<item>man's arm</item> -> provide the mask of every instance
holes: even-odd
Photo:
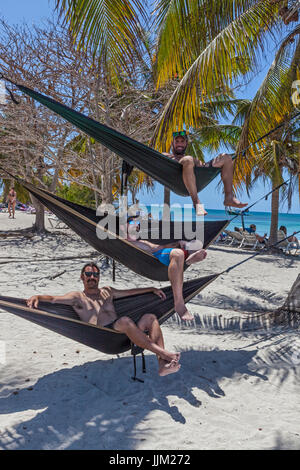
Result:
[[[112,296],[113,299],[115,299],[123,297],[127,297],[145,293],[153,293],[160,297],[163,300],[167,299],[165,294],[162,290],[151,287],[147,287],[149,288],[140,288],[121,290],[111,288]]]
[[[54,303],[59,303],[72,306],[76,305],[80,298],[80,293],[78,292],[71,292],[61,296],[41,295],[36,295],[29,298],[26,302],[28,307],[33,308],[37,308],[39,303],[39,301],[44,301]]]

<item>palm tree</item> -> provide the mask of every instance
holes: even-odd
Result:
[[[265,179],[270,179],[273,189],[283,182],[283,169],[287,170],[291,176],[298,177],[299,183],[300,155],[299,122],[291,120],[295,112],[291,98],[293,82],[299,77],[300,43],[300,26],[298,25],[284,40],[280,46],[274,61],[248,109],[239,143],[238,150],[245,148],[260,136],[266,134],[273,128],[280,127],[266,138],[249,148],[245,158],[238,158],[235,176],[235,181],[238,186],[245,183],[249,190],[251,186],[251,179],[254,175],[253,183],[259,176],[263,175]],[[272,196],[272,211],[270,233],[270,244],[277,242],[279,192],[275,191]]]
[[[202,117],[201,104],[209,100],[213,101],[217,92],[221,90],[225,93],[229,91],[230,87],[240,76],[249,81],[258,70],[260,59],[265,50],[266,42],[280,30],[283,22],[277,13],[285,1],[263,0],[265,1],[243,0],[238,2],[233,0],[217,0],[213,2],[206,0],[157,0],[155,9],[157,41],[156,64],[156,77],[157,87],[161,86],[174,77],[178,78],[178,84],[160,118],[155,133],[155,141],[159,149],[163,150],[171,144],[172,129],[186,127],[198,128]]]

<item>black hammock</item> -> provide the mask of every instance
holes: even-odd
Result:
[[[64,336],[90,347],[107,354],[118,354],[130,350],[132,346],[130,340],[126,335],[111,328],[96,326],[81,321],[72,307],[60,304],[54,304],[47,302],[39,302],[38,308],[28,308],[25,300],[11,297],[0,296],[0,308]],[[162,300],[156,295],[152,293],[141,294],[114,300],[115,309],[118,317],[126,315],[136,322],[146,313],[151,313],[155,314],[161,324],[167,320],[174,312],[174,302],[171,285],[162,289],[166,295],[166,300]],[[195,296],[211,282],[215,280],[220,274],[216,274],[185,282],[183,286],[183,296],[186,303]]]
[[[69,107],[51,98],[5,78],[26,94],[47,107],[102,144],[131,165],[138,168],[177,194],[183,196],[189,195],[182,178],[182,165],[176,161],[145,145],[105,125],[100,123]],[[196,184],[198,192],[204,189],[220,172],[220,168],[212,167],[195,167]]]
[[[86,207],[66,200],[26,182],[21,179],[13,177],[20,183],[35,197],[76,233],[85,241],[98,251],[112,258],[131,269],[131,270],[140,275],[156,281],[168,281],[168,267],[163,264],[150,253],[144,251],[118,235],[119,217],[114,215],[106,216],[97,216],[95,210]],[[164,233],[164,227],[162,222],[147,221],[148,229],[144,229],[142,233],[142,238],[147,239],[158,244],[164,244],[180,240],[188,240],[185,233],[186,222],[169,222],[170,226],[170,231],[167,237]],[[218,221],[205,221],[203,228],[203,247],[207,248],[226,227],[229,223],[229,220],[222,220]],[[204,222],[192,222],[191,221],[190,226],[196,234],[197,229],[196,225]],[[117,231],[110,231],[110,227],[115,227]],[[100,239],[102,235],[104,239]],[[185,269],[189,266],[185,265]]]

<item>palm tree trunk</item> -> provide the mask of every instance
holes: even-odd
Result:
[[[268,244],[271,245],[277,242],[278,223],[279,201],[279,188],[278,190],[273,192],[272,194],[271,207],[271,218],[270,235]],[[272,187],[274,188],[278,185],[274,182],[272,182]]]
[[[32,202],[32,203],[36,210],[36,213],[35,222],[33,226],[33,230],[38,233],[42,233],[46,232],[45,225],[44,211],[44,207],[43,204],[38,201],[34,196],[30,195]]]
[[[166,187],[164,187],[164,203],[163,214],[162,218],[164,219],[168,219],[169,218],[170,198],[170,190]]]

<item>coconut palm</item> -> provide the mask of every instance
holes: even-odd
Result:
[[[299,189],[300,150],[299,129],[299,120],[290,119],[295,115],[295,108],[291,99],[293,83],[300,78],[299,70],[300,50],[300,25],[289,33],[280,46],[275,58],[262,84],[256,94],[248,109],[239,143],[238,150],[248,147],[249,143],[254,142],[258,137],[267,133],[274,128],[279,127],[267,137],[250,147],[247,152],[246,158],[240,157],[237,162],[235,177],[236,186],[240,186],[244,183],[250,188],[250,182],[254,175],[254,180],[261,175],[271,180],[273,188],[283,182],[283,170],[285,169],[298,180]],[[278,190],[272,194],[272,212],[270,232],[270,243],[277,242],[279,195]]]
[[[156,60],[156,78],[158,87],[174,77],[178,77],[178,85],[159,120],[155,133],[154,140],[158,149],[163,150],[170,145],[173,129],[185,127],[198,127],[201,119],[201,105],[204,100],[214,100],[217,90],[222,89],[225,93],[238,78],[250,79],[257,71],[267,43],[273,35],[281,31],[283,24],[279,11],[287,1],[273,0],[256,1],[252,0],[217,0],[213,2],[206,0],[157,0],[154,12],[156,16],[157,47]]]

